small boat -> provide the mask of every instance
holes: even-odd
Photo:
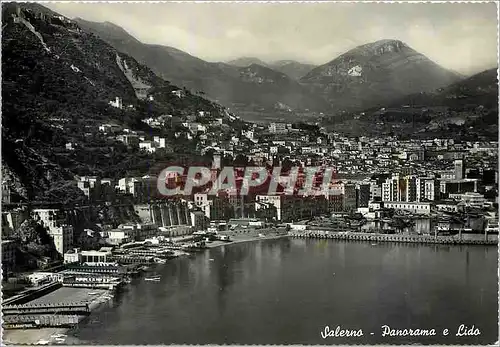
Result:
[[[55,342],[58,343],[64,343],[65,342],[65,338],[55,338]]]
[[[99,295],[99,293],[97,292],[89,292],[88,295]]]
[[[49,345],[50,341],[41,339],[42,340],[40,340],[35,344],[38,345]]]
[[[265,235],[263,234],[258,234],[259,237],[265,237]]]
[[[60,334],[58,333],[56,334],[51,335],[51,338],[59,339],[61,338],[65,338],[68,336],[64,334]]]
[[[214,261],[214,259],[212,258],[210,258],[209,261]]]
[[[376,243],[372,243],[371,246],[375,246],[379,244]]]
[[[162,276],[152,276],[151,277],[147,277],[146,276],[145,281],[160,281],[161,277]]]

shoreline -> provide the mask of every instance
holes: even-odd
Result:
[[[47,341],[49,345],[56,345],[55,338],[51,337],[58,334],[65,335],[65,341],[61,345],[78,344],[83,343],[71,333],[74,329],[78,329],[78,325],[88,319],[105,304],[114,299],[104,300],[105,297],[110,295],[107,290],[89,302],[91,312],[89,316],[85,316],[79,319],[78,323],[70,327],[48,327],[36,328],[14,329],[3,329],[3,340],[6,345],[14,346],[17,345],[33,345],[38,344],[43,341]],[[207,245],[206,250],[223,246],[261,240],[269,240],[287,237],[291,236],[287,234],[281,235],[268,235],[259,238],[258,233],[248,235],[241,234],[231,235],[234,239],[230,242],[220,241],[213,241]],[[181,258],[184,254],[177,256]]]
[[[349,241],[370,242],[405,243],[410,244],[434,244],[457,245],[471,245],[494,246],[498,246],[498,237],[486,240],[479,238],[470,239],[466,238],[459,239],[459,238],[451,236],[444,236],[436,237],[428,235],[412,235],[390,234],[356,233],[341,233],[335,232],[333,233],[317,231],[318,232],[293,232],[288,235],[293,238],[312,239],[324,239]]]
[[[206,244],[205,251],[223,246],[235,244],[249,243],[261,240],[275,240],[285,238],[320,239],[325,239],[349,241],[366,242],[432,244],[467,245],[479,244],[489,246],[498,245],[498,240],[488,240],[488,243],[478,240],[459,240],[451,237],[434,239],[434,237],[429,237],[401,235],[394,235],[359,233],[353,233],[343,234],[339,233],[303,232],[292,232],[285,234],[277,234],[274,232],[265,235],[265,231],[260,232],[253,230],[247,233],[232,233],[228,235],[233,239],[229,242],[223,241],[213,241]],[[81,344],[82,342],[75,336],[71,332],[79,327],[78,326],[88,319],[105,304],[115,299],[105,299],[110,296],[109,291],[104,290],[101,294],[88,302],[91,309],[90,315],[81,317],[76,325],[69,327],[53,327],[18,329],[4,329],[3,340],[6,345],[28,345],[39,344],[43,341],[48,342],[48,346],[56,344],[54,335],[59,334],[65,335],[65,341],[61,344]],[[261,234],[265,236],[259,236]]]

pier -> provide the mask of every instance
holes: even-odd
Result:
[[[435,237],[428,235],[414,235],[382,234],[350,233],[309,232],[299,233],[294,232],[289,234],[293,238],[331,239],[340,240],[364,241],[381,242],[394,242],[409,243],[432,244],[472,245],[498,245],[498,240],[494,239],[463,239],[446,236],[441,236]]]

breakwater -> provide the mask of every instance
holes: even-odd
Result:
[[[439,236],[435,237],[428,235],[419,235],[377,234],[355,233],[305,232],[299,233],[293,232],[288,235],[295,238],[333,239],[340,240],[364,241],[379,242],[393,242],[410,243],[433,244],[473,245],[498,245],[498,239],[470,239],[447,236]]]

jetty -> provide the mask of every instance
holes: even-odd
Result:
[[[409,243],[432,244],[472,245],[498,245],[498,238],[492,239],[475,239],[459,238],[451,236],[412,235],[390,234],[376,234],[368,233],[346,232],[292,232],[288,235],[293,238],[329,239],[336,240],[364,241],[371,242],[392,242]]]

